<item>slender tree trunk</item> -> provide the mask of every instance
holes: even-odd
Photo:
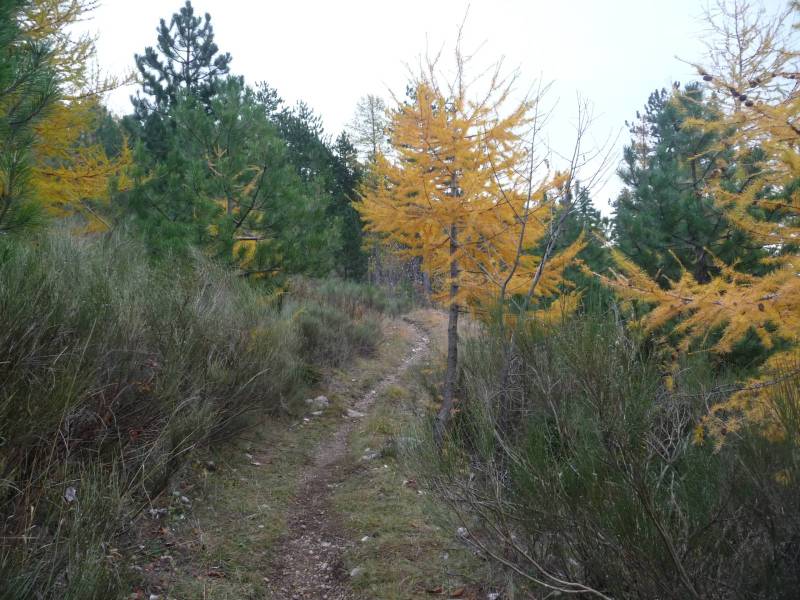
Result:
[[[437,416],[434,434],[437,445],[441,445],[453,405],[454,393],[456,383],[458,364],[458,320],[460,308],[457,299],[459,288],[459,271],[458,262],[455,257],[458,247],[458,232],[456,224],[452,224],[450,228],[450,280],[449,305],[447,362],[444,385],[443,400],[441,408]]]
[[[376,119],[377,119],[375,107],[375,102],[374,98],[370,97],[368,99],[370,110],[370,124],[371,130],[372,152],[371,160],[374,164],[376,160],[378,147]]]
[[[430,275],[427,270],[423,270],[422,276],[423,282],[423,291],[426,305],[430,303],[432,292],[432,285]]]

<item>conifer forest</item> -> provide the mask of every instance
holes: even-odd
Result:
[[[569,0],[575,24],[548,21],[544,3],[500,2],[491,8],[507,22],[541,12],[530,39],[559,33],[563,46],[545,54],[502,56],[492,46],[505,35],[465,3],[447,0],[449,34],[389,63],[392,49],[364,44],[358,56],[346,49],[362,11],[382,20],[387,47],[409,22],[426,34],[434,29],[434,17],[401,15],[402,5],[342,3],[329,27],[343,37],[340,49],[312,40],[324,2],[301,2],[307,23],[279,19],[280,3],[171,0],[140,37],[133,4],[119,0],[0,0],[0,600],[301,600],[416,599],[795,600],[800,598],[800,1],[718,0],[656,4],[699,33],[666,49],[685,80],[673,82],[667,66],[652,80],[664,82],[639,98],[620,84],[616,105],[558,84],[557,54],[577,53],[579,68],[624,74],[627,65],[591,65],[601,48],[581,37],[591,1]],[[270,68],[294,63],[298,82],[327,81],[311,56],[330,54],[349,76],[316,96],[298,98],[291,82],[271,85]],[[636,61],[648,57],[624,28],[660,26],[624,12],[618,0],[601,4],[619,27],[598,37]],[[264,39],[281,29],[295,45],[278,55],[260,49],[261,41],[219,26],[244,5],[239,23],[265,18]],[[123,69],[110,68],[102,50],[127,43],[91,20],[102,10],[129,24],[136,48]],[[327,110],[335,99],[354,98],[347,123],[330,128]],[[268,81],[253,78],[253,66],[233,47],[251,49]],[[398,72],[399,86],[369,83]]]

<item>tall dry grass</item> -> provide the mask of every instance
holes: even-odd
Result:
[[[188,262],[149,263],[144,247],[122,235],[84,240],[59,231],[25,244],[8,242],[0,246],[0,583],[0,599],[47,598],[116,598],[125,575],[115,544],[119,533],[164,487],[198,446],[225,439],[242,429],[252,412],[275,412],[290,408],[325,364],[340,364],[357,353],[369,351],[380,337],[378,320],[369,309],[344,311],[334,300],[355,294],[355,290],[337,291],[335,284],[323,293],[301,296],[302,288],[284,298],[268,295],[198,255]]]

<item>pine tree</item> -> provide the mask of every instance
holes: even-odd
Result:
[[[366,259],[361,249],[362,240],[360,220],[352,205],[356,188],[362,175],[360,167],[357,163],[353,146],[346,135],[340,136],[333,145],[328,142],[321,119],[307,104],[300,102],[292,109],[276,110],[275,94],[265,93],[269,88],[262,86],[259,93],[267,111],[272,109],[274,121],[287,146],[289,160],[295,167],[297,174],[304,183],[310,198],[327,207],[327,225],[339,236],[341,248],[336,265],[336,270],[345,277],[362,278],[366,270]]]
[[[188,103],[179,112],[177,123],[181,147],[192,151],[199,161],[195,170],[199,177],[193,187],[203,193],[222,210],[214,228],[215,243],[224,248],[228,244],[242,274],[249,276],[271,276],[302,272],[310,275],[323,276],[331,273],[340,258],[341,248],[338,219],[333,215],[331,194],[318,194],[319,178],[304,179],[293,161],[292,148],[287,144],[259,94],[245,85],[242,78],[230,77],[219,85],[218,94],[212,99],[207,113]]]
[[[206,13],[203,18],[195,16],[191,2],[187,0],[185,6],[173,15],[168,25],[164,19],[159,22],[157,47],[146,47],[143,55],[135,55],[136,65],[142,79],[142,90],[146,96],[131,97],[136,118],[144,124],[153,112],[164,117],[175,104],[181,91],[194,96],[206,107],[216,92],[220,78],[228,73],[231,57],[229,53],[220,54],[216,43],[210,15]]]
[[[753,272],[764,251],[740,229],[733,226],[708,192],[708,185],[720,160],[729,159],[718,147],[719,135],[690,125],[693,121],[716,122],[723,116],[714,101],[706,99],[700,85],[691,84],[681,91],[676,84],[672,91],[663,90],[652,92],[642,115],[637,113],[637,121],[628,125],[633,138],[624,151],[624,165],[618,172],[626,187],[615,201],[613,238],[620,251],[665,287],[680,277],[683,269],[688,269],[698,283],[707,283],[720,272],[715,264],[718,260],[727,265],[736,264],[738,270]]]
[[[573,244],[580,243],[583,247],[577,255],[577,261],[565,269],[564,277],[575,288],[582,291],[581,303],[584,309],[590,306],[605,305],[612,301],[613,295],[593,274],[607,271],[613,263],[610,250],[607,243],[609,226],[609,219],[603,216],[593,203],[589,189],[582,186],[581,182],[575,180],[571,197],[571,206],[564,221],[554,248],[555,252],[561,252],[570,248]]]
[[[13,231],[31,223],[37,214],[37,206],[33,199],[30,181],[33,164],[33,147],[35,143],[34,124],[43,117],[46,110],[56,101],[58,92],[55,74],[49,66],[49,50],[42,42],[25,42],[17,23],[24,3],[19,0],[0,0],[0,233]]]
[[[274,113],[273,119],[288,148],[290,160],[295,166],[298,174],[306,183],[317,181],[321,186],[320,193],[331,192],[331,183],[332,153],[326,144],[324,127],[320,116],[314,113],[310,106],[301,100],[295,107],[282,110]]]
[[[160,20],[156,47],[146,47],[143,55],[136,55],[135,60],[142,82],[142,92],[131,98],[135,112],[123,120],[124,128],[138,141],[136,152],[136,186],[129,198],[128,207],[144,231],[154,252],[183,251],[188,245],[209,243],[212,237],[208,227],[218,218],[219,206],[196,188],[207,175],[203,161],[209,160],[205,149],[200,149],[194,139],[186,139],[185,125],[197,119],[200,124],[209,116],[212,103],[224,82],[221,78],[229,71],[230,54],[220,54],[214,38],[210,15],[197,17],[189,0],[168,22]],[[192,115],[193,110],[203,114]]]
[[[357,190],[363,176],[362,168],[357,159],[357,153],[347,134],[343,132],[336,139],[333,149],[335,159],[334,172],[336,187],[334,192],[331,212],[340,219],[341,226],[342,252],[338,265],[343,277],[360,280],[365,277],[367,269],[367,258],[362,248],[363,242],[363,224],[360,217],[353,204],[357,199]]]
[[[273,278],[295,273],[323,276],[333,271],[341,253],[338,219],[332,215],[330,196],[318,193],[318,180],[303,181],[293,161],[290,150],[256,91],[246,86],[242,78],[232,76],[218,83],[217,92],[207,105],[186,91],[182,91],[171,111],[167,150],[163,157],[155,157],[139,146],[139,179],[131,199],[131,208],[155,255],[166,255],[171,252],[184,252],[191,246],[203,247],[230,263],[243,276],[254,278]]]
[[[737,0],[729,4],[720,4],[720,12],[710,23],[716,35],[711,41],[708,65],[697,70],[719,98],[723,116],[716,120],[695,119],[687,123],[714,137],[716,153],[711,176],[703,189],[728,222],[757,243],[764,253],[761,273],[743,272],[717,259],[714,264],[719,274],[704,283],[685,271],[664,290],[636,265],[622,256],[617,256],[622,272],[612,283],[626,295],[647,301],[655,307],[643,320],[648,330],[656,330],[670,322],[677,322],[674,332],[682,338],[676,352],[687,351],[693,343],[708,343],[709,350],[721,354],[729,353],[743,340],[753,335],[771,355],[762,367],[761,374],[723,404],[713,407],[706,424],[718,442],[741,425],[743,420],[761,425],[768,436],[780,439],[788,429],[782,419],[793,418],[771,402],[772,384],[796,364],[795,356],[800,339],[800,289],[798,241],[800,231],[800,122],[798,29],[788,30],[794,16],[800,15],[800,4],[792,4],[793,15],[782,14],[769,19],[754,11],[747,2]]]

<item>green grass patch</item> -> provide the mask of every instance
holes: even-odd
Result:
[[[402,460],[406,447],[415,441],[409,430],[415,419],[419,394],[415,386],[413,374],[407,372],[396,384],[388,386],[379,396],[372,411],[353,435],[351,442],[353,462],[361,467],[334,493],[334,504],[356,544],[345,558],[348,571],[360,567],[364,572],[352,580],[353,590],[364,598],[403,599],[449,593],[471,598],[486,579],[485,565],[457,540],[456,532],[442,529],[433,514],[442,509],[431,496],[422,492]]]

